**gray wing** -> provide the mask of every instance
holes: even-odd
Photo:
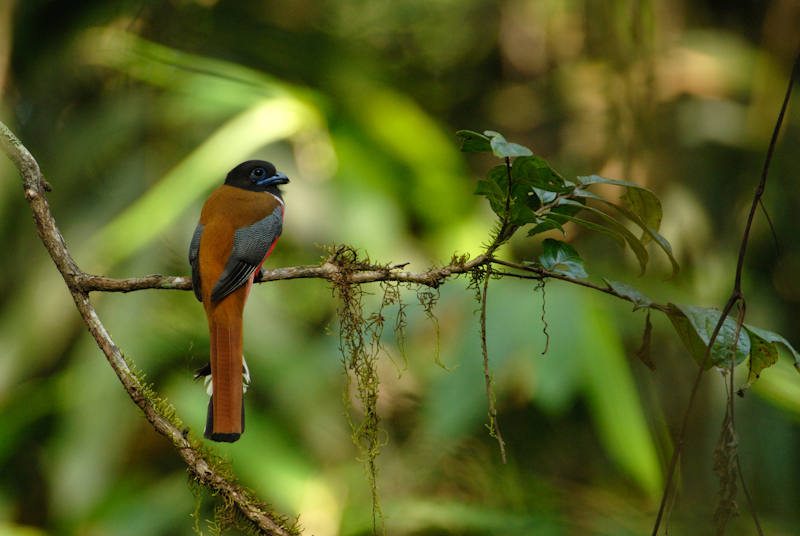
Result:
[[[269,216],[249,226],[235,230],[233,249],[223,271],[212,290],[211,301],[216,301],[225,297],[246,283],[263,262],[271,250],[282,231],[283,214],[280,206],[277,206]]]
[[[201,288],[201,281],[199,269],[199,251],[200,243],[204,227],[203,225],[198,224],[193,234],[190,245],[189,252],[189,260],[192,270],[192,281],[194,293],[198,301],[202,301]]]

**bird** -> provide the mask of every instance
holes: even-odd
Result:
[[[210,341],[210,363],[196,371],[195,378],[204,378],[210,395],[204,437],[213,441],[233,443],[239,439],[244,431],[244,411],[243,396],[249,382],[249,371],[243,356],[243,310],[254,280],[282,234],[285,206],[280,186],[290,182],[285,174],[277,171],[272,163],[260,160],[248,160],[229,171],[223,184],[212,192],[205,203],[190,243],[189,258],[194,295],[202,303],[207,317]]]

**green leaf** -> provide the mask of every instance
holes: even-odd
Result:
[[[755,332],[744,326],[751,340],[751,347],[749,368],[749,372],[747,380],[736,393],[740,396],[744,396],[744,392],[758,380],[762,371],[776,363],[778,360],[778,350],[776,344],[761,337]]]
[[[778,351],[776,343],[780,343],[789,350],[795,361],[795,367],[800,373],[800,354],[782,337],[775,333],[760,329],[750,325],[744,324],[743,327],[747,332],[751,339],[752,345],[750,361],[750,372],[746,383],[741,387],[737,393],[741,396],[760,376],[761,371],[776,363],[778,359]]]
[[[516,226],[520,226],[531,223],[536,223],[540,221],[534,210],[528,205],[520,203],[516,203],[511,206],[509,218],[509,223]]]
[[[557,228],[565,237],[566,233],[562,226],[563,225],[548,213],[543,215],[541,220],[538,224],[528,231],[528,237],[543,233]]]
[[[645,224],[635,213],[626,208],[611,204],[617,211],[639,226],[643,232],[642,242],[646,243],[645,236],[653,240],[662,250],[667,255],[672,267],[672,274],[669,278],[674,278],[680,270],[680,268],[672,252],[671,246],[667,240],[659,233]]]
[[[533,189],[536,195],[538,196],[542,203],[549,203],[555,200],[557,193],[553,191],[548,191],[533,187]]]
[[[489,138],[479,133],[467,130],[460,130],[456,132],[456,137],[462,141],[461,152],[493,152]]]
[[[624,283],[614,281],[603,278],[609,289],[613,290],[620,295],[629,298],[634,304],[634,311],[640,309],[649,307],[653,303],[651,299],[633,287]]]
[[[652,228],[648,227],[638,215],[627,207],[617,205],[592,192],[578,188],[573,192],[577,196],[583,198],[593,199],[601,202],[609,206],[641,228],[643,232],[643,237],[648,236],[647,241],[652,240],[665,252],[672,266],[672,273],[671,278],[676,276],[680,269],[673,255],[670,244],[665,238]],[[618,183],[626,181],[612,181],[609,179],[605,179],[601,182],[608,183]],[[579,177],[579,180],[588,178],[585,177]],[[604,213],[598,211],[600,214]]]
[[[487,185],[479,182],[476,194],[485,195],[490,202],[493,210],[499,217],[505,218],[507,205],[509,209],[508,219],[509,223],[520,226],[541,221],[535,212],[541,205],[541,195],[545,194],[549,198],[551,193],[535,187],[534,184],[540,184],[545,187],[550,187],[544,177],[554,176],[561,180],[546,164],[543,159],[538,159],[543,165],[539,166],[542,178],[537,181],[514,173],[513,168],[505,164],[496,166],[489,170],[486,179]],[[511,175],[512,182],[510,191],[511,199],[507,199],[509,192],[509,175]]]
[[[792,345],[783,337],[773,332],[768,331],[746,324],[743,325],[747,330],[756,334],[765,340],[772,343],[781,343],[792,355],[795,361],[795,366],[799,372],[800,370],[800,353],[792,347]]]
[[[486,180],[479,180],[474,193],[476,195],[482,195],[486,197],[495,213],[497,213],[505,210],[505,194],[496,183]]]
[[[592,199],[601,202],[605,204],[612,204],[611,202],[599,195],[591,191],[580,188],[577,188],[574,192],[574,196],[579,198]]]
[[[619,232],[599,224],[575,217],[563,214],[559,217],[573,222],[586,228],[605,235],[617,242],[624,251],[626,243],[625,239]]]
[[[537,188],[541,190],[563,193],[571,192],[575,186],[568,186],[563,178],[547,164],[545,160],[540,157],[534,155],[519,157],[513,162],[512,169],[512,179],[521,183],[529,187]]]
[[[646,323],[644,332],[642,345],[636,352],[637,355],[644,364],[651,370],[655,370],[656,366],[652,360],[650,348],[651,348],[651,344],[652,324],[650,318],[650,310],[647,310]]]
[[[573,216],[584,209],[584,205],[580,202],[563,199],[562,203],[539,215],[540,219],[539,225],[536,226],[528,232],[528,236],[532,236],[555,228],[559,229],[565,237],[566,233],[562,226],[569,220],[563,216]],[[544,202],[551,202],[556,196],[556,192],[547,192],[534,188],[535,193],[541,198],[541,194],[546,194],[543,198],[548,200]]]
[[[507,141],[502,135],[496,132],[487,130],[483,133],[491,139],[490,143],[491,149],[495,156],[502,158],[525,156],[529,156],[533,154],[531,150],[521,145]]]
[[[654,193],[644,188],[636,188],[628,187],[626,193],[621,198],[628,208],[640,217],[643,222],[650,228],[656,231],[660,229],[662,218],[662,208],[660,200]],[[644,244],[650,241],[650,237],[644,233],[641,239]]]
[[[485,180],[479,180],[476,188],[475,195],[484,195],[490,203],[492,209],[499,217],[503,218],[506,210],[506,204],[508,185],[507,172],[507,166],[503,165],[498,165],[489,170]]]
[[[647,190],[646,188],[638,184],[632,182],[605,178],[595,174],[588,176],[578,176],[577,179],[581,185],[588,186],[594,184],[607,184],[628,187]]]
[[[684,345],[697,363],[701,364],[711,336],[721,315],[717,309],[692,306],[681,306],[669,303],[667,315]],[[736,331],[736,321],[729,317],[725,320],[715,341],[706,364],[705,371],[714,366],[721,368],[730,368],[730,359],[729,355],[732,348]],[[746,329],[740,331],[735,354],[735,363],[740,364],[750,352],[751,343]]]
[[[565,242],[553,239],[545,239],[543,242],[543,252],[539,259],[540,263],[545,269],[565,275],[574,278],[579,279],[589,277],[583,268],[584,261],[573,247]]]
[[[594,184],[607,184],[619,186],[628,188],[625,194],[621,197],[627,208],[637,215],[646,226],[655,231],[659,231],[662,218],[662,209],[660,200],[657,195],[650,190],[643,186],[632,182],[605,178],[598,175],[592,175],[583,177],[576,177],[582,185],[587,186]],[[644,244],[650,241],[653,237],[645,233],[641,239]]]
[[[640,276],[645,273],[647,264],[649,260],[649,254],[639,239],[621,223],[609,215],[593,207],[581,205],[581,208],[588,211],[596,214],[608,223],[620,235],[629,243],[636,256],[640,266]],[[565,200],[564,204],[574,204],[574,201]]]

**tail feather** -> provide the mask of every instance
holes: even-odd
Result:
[[[211,372],[213,380],[213,394],[209,404],[209,411],[204,436],[214,441],[231,442],[237,441],[244,430],[244,417],[242,371],[242,319],[237,315],[229,315],[226,321],[210,321],[211,357]]]
[[[207,413],[207,418],[204,433],[204,438],[220,442],[236,442],[245,431],[245,414],[244,405],[242,402],[241,419],[241,434],[221,434],[213,432],[213,425],[214,421],[213,414],[213,394],[209,401]]]

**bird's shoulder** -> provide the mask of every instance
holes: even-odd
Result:
[[[281,206],[281,202],[273,195],[267,192],[254,192],[226,185],[222,185],[211,193],[202,210],[200,221],[201,225],[218,224],[231,225],[235,229],[251,225],[271,215],[275,209]]]

